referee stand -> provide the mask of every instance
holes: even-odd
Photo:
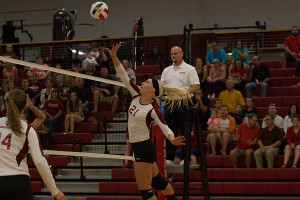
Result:
[[[210,200],[209,187],[207,171],[204,149],[202,138],[202,133],[201,126],[199,122],[199,117],[197,113],[195,108],[191,108],[186,111],[186,120],[184,124],[184,131],[185,129],[184,135],[186,139],[185,143],[187,144],[183,147],[184,159],[184,164],[183,168],[184,176],[183,188],[178,188],[174,188],[174,190],[181,190],[183,189],[182,200],[189,200],[189,190],[203,190],[204,200]],[[195,124],[196,134],[199,151],[200,163],[200,167],[193,170],[200,170],[201,174],[202,188],[189,188],[190,178],[190,170],[191,170],[190,166],[191,144],[191,138],[192,126],[194,122]],[[165,178],[167,177],[166,154],[166,139],[158,125],[154,125],[152,128],[152,140],[155,142],[157,151],[157,164],[160,174]],[[163,194],[159,190],[157,193],[158,200],[164,200],[165,198]]]

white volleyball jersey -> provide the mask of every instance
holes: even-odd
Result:
[[[151,103],[145,105],[140,103],[140,99],[141,97],[138,86],[137,86],[130,81],[125,70],[121,63],[120,66],[116,68],[118,74],[124,84],[130,92],[133,98],[130,106],[128,112],[128,125],[129,139],[130,143],[135,143],[144,141],[150,139],[149,131],[154,120],[157,123],[166,137],[170,134],[174,134],[171,130],[166,124],[164,119],[159,109],[159,106],[155,100]]]
[[[29,176],[29,172],[28,168],[26,155],[30,152],[34,162],[43,180],[47,187],[51,192],[51,194],[55,196],[59,191],[56,186],[48,164],[46,160],[43,155],[40,144],[38,136],[36,130],[29,124],[21,119],[21,124],[23,128],[23,132],[26,133],[19,136],[15,135],[10,128],[6,117],[2,117],[0,120],[0,176],[25,175]]]

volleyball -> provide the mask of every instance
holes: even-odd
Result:
[[[108,7],[104,2],[95,2],[97,3],[92,4],[90,11],[91,16],[95,19],[100,20],[105,20],[108,16],[109,12]]]

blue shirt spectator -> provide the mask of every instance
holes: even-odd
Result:
[[[227,60],[226,52],[222,49],[219,49],[217,43],[215,41],[211,42],[211,44],[212,50],[208,51],[207,54],[206,59],[207,65],[208,65],[212,64],[213,60],[217,59],[223,64],[225,64]]]
[[[243,62],[249,65],[250,64],[249,57],[249,55],[246,59],[240,58],[242,57],[238,54],[237,49],[234,49],[231,56],[233,58],[236,60],[236,59],[240,59],[244,61]],[[248,53],[248,49],[244,47],[241,49],[241,53]]]

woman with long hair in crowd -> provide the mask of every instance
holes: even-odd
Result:
[[[70,92],[70,96],[69,100],[66,105],[67,111],[67,113],[65,117],[65,134],[74,132],[75,123],[78,123],[82,121],[83,120],[82,103],[79,99],[78,96],[75,91]]]

